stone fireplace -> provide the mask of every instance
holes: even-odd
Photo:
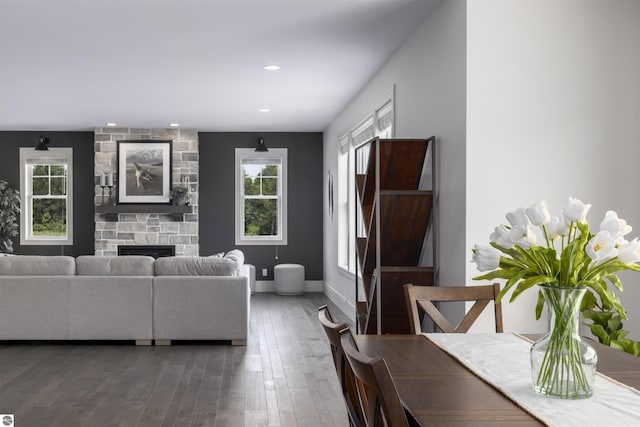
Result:
[[[97,211],[95,215],[95,256],[118,255],[118,246],[135,246],[166,245],[175,246],[175,255],[199,255],[198,214],[199,170],[198,131],[190,129],[151,129],[129,128],[96,128],[94,132],[95,138],[94,150],[95,154],[94,180],[95,184],[95,205]],[[113,173],[114,186],[111,202],[115,205],[117,198],[117,140],[172,140],[172,184],[188,184],[191,211],[178,215],[169,211],[167,205],[130,205],[118,205],[112,209],[103,205],[102,190],[99,184],[101,174]],[[103,204],[108,205],[108,196]]]

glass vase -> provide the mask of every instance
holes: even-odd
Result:
[[[581,399],[590,397],[593,393],[593,385],[596,373],[597,355],[595,349],[590,345],[582,340],[579,333],[580,304],[587,288],[566,287],[538,285],[544,297],[549,319],[549,331],[543,338],[533,344],[530,351],[533,385],[535,392],[541,395],[550,396],[565,399]]]

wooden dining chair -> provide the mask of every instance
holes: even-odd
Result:
[[[495,303],[495,299],[500,291],[500,286],[497,282],[491,285],[446,287],[434,286],[418,286],[408,283],[404,287],[409,317],[411,333],[418,334],[422,333],[421,323],[423,318],[422,313],[426,313],[440,330],[447,333],[466,333],[488,304],[493,300],[496,332],[503,333],[501,302]],[[445,318],[433,302],[444,302],[445,301],[476,301],[470,309],[455,329]]]
[[[329,341],[335,368],[342,391],[347,409],[350,425],[354,427],[365,427],[364,416],[360,407],[356,386],[356,381],[353,372],[344,355],[341,343],[339,331],[347,327],[346,323],[335,323],[331,314],[327,306],[324,305],[318,308],[318,317],[320,322]]]
[[[372,358],[358,351],[349,327],[345,327],[339,332],[343,350],[347,360],[355,375],[358,394],[361,409],[364,414],[365,426],[370,427],[376,426],[399,427],[409,427],[408,419],[387,365],[383,358],[379,357]]]

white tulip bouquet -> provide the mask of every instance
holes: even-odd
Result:
[[[511,302],[529,288],[540,284],[535,319],[539,319],[546,302],[550,317],[550,332],[533,345],[531,352],[532,376],[535,391],[540,394],[570,399],[592,396],[592,385],[595,377],[597,356],[593,348],[580,340],[578,331],[580,311],[595,323],[589,325],[593,333],[605,344],[636,354],[640,345],[624,337],[627,331],[606,329],[622,329],[621,319],[626,318],[626,312],[610,285],[622,292],[623,286],[616,273],[623,270],[640,271],[640,243],[637,238],[629,241],[624,238],[633,229],[613,211],[607,211],[596,234],[591,234],[586,217],[591,206],[570,197],[568,205],[558,217],[551,217],[546,202],[542,201],[527,208],[520,208],[505,215],[510,225],[500,224],[490,236],[490,246],[474,245],[473,260],[480,271],[488,272],[474,279],[481,280],[504,279],[506,283],[496,299],[499,301],[511,290]],[[542,244],[537,244],[540,237]]]
[[[510,225],[500,224],[490,236],[491,247],[476,245],[473,250],[473,259],[479,271],[488,272],[474,279],[481,280],[504,279],[506,282],[498,297],[498,301],[513,288],[510,301],[515,300],[521,293],[538,284],[565,287],[586,287],[587,291],[582,303],[583,308],[599,307],[604,310],[614,310],[621,318],[626,318],[626,313],[618,298],[608,285],[612,285],[622,292],[623,286],[616,273],[623,270],[640,271],[640,243],[637,237],[630,241],[624,238],[633,229],[613,211],[607,211],[598,231],[594,236],[590,231],[586,216],[591,206],[571,197],[568,204],[559,217],[551,217],[545,201],[510,212],[506,216]],[[536,319],[540,318],[544,303],[540,293],[536,309]],[[540,235],[543,240],[543,245],[536,244]]]

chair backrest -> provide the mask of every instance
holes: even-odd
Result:
[[[342,347],[347,360],[355,375],[359,399],[362,411],[365,415],[365,426],[405,427],[409,427],[409,423],[405,411],[386,363],[383,358],[379,357],[372,358],[358,351],[349,327],[345,327],[340,332]]]
[[[495,303],[495,299],[500,291],[500,286],[497,282],[491,285],[471,286],[458,286],[454,287],[446,286],[416,286],[408,283],[404,286],[407,305],[410,318],[411,333],[418,334],[422,333],[421,324],[422,319],[421,311],[425,312],[442,331],[448,333],[466,333],[488,304],[493,300],[496,332],[503,332],[501,302]],[[458,326],[454,328],[445,318],[433,303],[443,301],[475,301],[475,303],[466,314]]]
[[[361,411],[356,386],[356,380],[350,366],[346,360],[342,347],[339,331],[347,327],[346,323],[335,323],[331,314],[327,306],[324,305],[318,308],[318,317],[320,322],[329,341],[335,368],[345,401],[350,422],[352,426],[360,427],[364,426],[364,416]]]

